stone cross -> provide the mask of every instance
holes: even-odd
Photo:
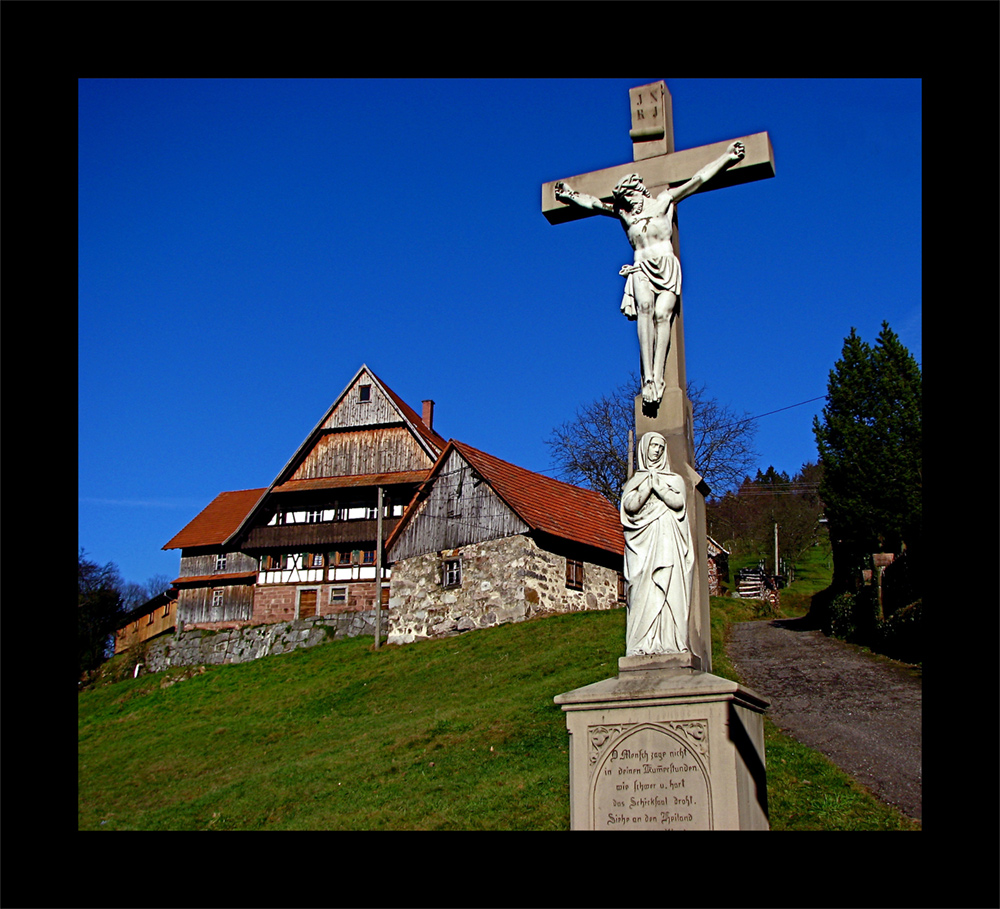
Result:
[[[766,132],[676,152],[673,139],[672,99],[663,81],[631,88],[633,162],[546,183],[542,187],[542,213],[552,225],[596,214],[611,215],[620,218],[635,253],[635,263],[619,272],[627,278],[621,309],[631,319],[636,318],[636,302],[647,293],[647,313],[654,288],[656,324],[637,318],[644,386],[635,403],[636,447],[647,432],[656,432],[664,437],[672,470],[686,479],[696,560],[691,595],[689,636],[695,667],[709,672],[711,656],[704,498],[709,489],[695,470],[691,403],[687,398],[678,238],[674,202],[694,193],[774,177],[773,151]],[[668,346],[666,357],[654,366],[651,350],[662,349],[661,331]],[[640,272],[638,285],[633,287],[633,273]]]
[[[547,183],[542,186],[542,212],[550,223],[557,224],[599,213],[611,214],[616,188],[628,187],[628,178],[641,169],[642,184],[652,200],[665,190],[681,186],[699,174],[705,174],[732,146],[739,145],[741,154],[738,160],[708,175],[692,192],[701,192],[774,176],[773,152],[766,132],[677,152],[674,148],[671,97],[663,81],[631,89],[633,162]],[[676,412],[676,419],[683,420],[683,407],[678,406],[680,397],[686,398],[686,375],[684,353],[682,309],[679,298],[670,329],[669,351],[663,377],[666,388],[667,410]],[[655,415],[661,408],[662,395],[657,394],[654,400],[645,400],[646,415]],[[592,205],[568,202],[559,190],[571,188],[569,195],[590,200]],[[677,260],[679,247],[677,232],[675,228],[667,239]],[[668,216],[676,226],[676,209],[671,209]],[[680,429],[677,425],[665,427],[661,418],[658,428]]]

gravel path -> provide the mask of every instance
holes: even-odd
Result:
[[[730,660],[747,686],[772,701],[766,715],[782,730],[831,759],[835,764],[882,799],[913,819],[922,818],[921,749],[922,681],[917,673],[895,662],[872,655],[808,627],[803,619],[783,619],[734,624],[727,650]]]

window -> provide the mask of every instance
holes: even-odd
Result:
[[[626,602],[627,598],[627,584],[624,575],[619,572],[617,578],[617,596],[618,602]]]
[[[311,510],[306,512],[306,523],[320,523],[323,519],[323,514],[322,510]]]
[[[155,609],[148,614],[147,621],[147,625],[153,624],[155,617]]]
[[[268,554],[263,556],[262,561],[262,570],[283,570],[285,563],[285,558],[283,554]]]
[[[334,509],[333,521],[344,521],[348,520],[348,510],[346,506],[336,506]]]
[[[376,550],[364,550],[363,555],[362,564],[367,565],[374,565],[376,561]]]
[[[167,617],[170,612],[171,603],[168,602],[163,608],[162,616]]]
[[[304,567],[309,568],[322,568],[324,560],[321,551],[316,553],[306,553],[304,559]]]
[[[571,589],[582,590],[584,577],[583,562],[579,560],[566,559],[566,587]]]
[[[461,559],[447,559],[442,562],[442,587],[460,587],[462,582],[461,573]]]
[[[215,571],[218,572],[225,571],[227,563],[227,553],[221,553],[216,555],[215,560]]]
[[[337,554],[337,565],[350,565],[352,562],[352,551],[339,551]]]
[[[371,385],[359,385],[359,401],[362,403],[368,403],[371,399]]]
[[[214,589],[212,592],[212,608],[219,608],[223,607],[224,593],[222,589]]]
[[[345,586],[335,586],[330,588],[330,601],[331,605],[336,604],[347,604],[347,594],[348,588]]]

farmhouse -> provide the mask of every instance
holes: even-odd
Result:
[[[350,611],[374,610],[377,594],[379,500],[383,536],[392,530],[447,443],[433,429],[433,401],[425,401],[419,416],[366,366],[362,367],[267,488],[223,492],[162,548],[181,550],[177,618],[181,628],[219,628],[301,619]]]
[[[433,429],[433,401],[426,400],[419,415],[368,368],[362,366],[268,487],[221,492],[162,548],[180,550],[180,571],[170,591],[169,618],[164,604],[153,600],[130,616],[115,640],[119,649],[166,631],[237,628],[352,613],[371,614],[380,603],[389,642],[403,643],[558,611],[613,608],[624,604],[623,537],[616,509],[600,495],[524,469],[454,440],[447,442]],[[381,560],[383,581],[380,585],[376,568]]]

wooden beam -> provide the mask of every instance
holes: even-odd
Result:
[[[375,625],[374,644],[376,650],[381,647],[382,625],[381,615],[383,580],[383,509],[384,505],[383,488],[380,484],[377,493],[377,538],[376,571]]]
[[[611,191],[622,178],[632,173],[638,173],[643,177],[645,185],[654,197],[669,186],[677,186],[688,180],[702,167],[717,159],[733,141],[743,141],[746,151],[745,158],[717,175],[697,192],[713,190],[772,177],[775,173],[773,152],[767,131],[751,135],[636,161],[563,179],[574,190],[600,198],[607,203],[612,201]],[[556,201],[554,193],[555,180],[542,185],[542,213],[551,224],[558,224],[590,216],[594,213],[581,208]]]

